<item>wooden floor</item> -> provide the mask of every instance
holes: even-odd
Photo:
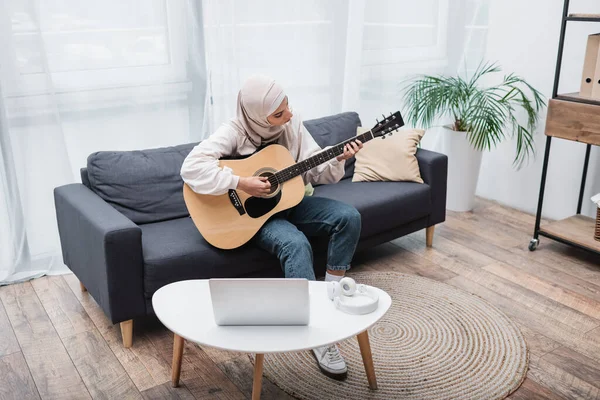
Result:
[[[476,208],[472,213],[449,213],[446,222],[436,228],[433,249],[425,248],[425,232],[419,232],[357,255],[353,270],[392,270],[429,277],[479,295],[498,307],[518,324],[527,340],[531,355],[528,377],[511,399],[600,399],[600,258],[542,238],[539,248],[533,253],[527,250],[534,223],[532,216],[480,199]],[[136,321],[133,347],[127,350],[122,347],[119,327],[111,325],[90,295],[81,292],[76,278],[72,275],[42,278],[25,283],[0,288],[0,398],[25,400],[31,398],[54,399],[88,398],[115,399],[137,398],[154,399],[250,399],[253,367],[246,355],[216,351],[186,344],[182,369],[182,386],[174,390],[169,386],[173,335],[154,320]],[[263,399],[291,398],[264,378]]]

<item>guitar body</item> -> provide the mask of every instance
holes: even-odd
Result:
[[[231,249],[239,247],[249,241],[272,215],[297,205],[304,197],[305,187],[301,176],[297,176],[279,185],[272,185],[272,193],[266,198],[254,197],[240,190],[230,191],[222,195],[204,195],[193,192],[188,185],[184,183],[183,194],[188,211],[195,225],[205,239],[214,246],[223,249]],[[296,163],[288,150],[281,145],[273,144],[265,148],[245,159],[237,160],[220,160],[220,167],[228,167],[232,169],[234,174],[242,177],[253,176],[269,176]]]

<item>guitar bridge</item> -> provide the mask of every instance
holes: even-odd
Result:
[[[236,191],[237,190],[229,189],[228,193],[229,197],[230,200],[232,204],[236,209],[240,215],[244,215],[246,212],[241,202],[241,200],[239,196]]]

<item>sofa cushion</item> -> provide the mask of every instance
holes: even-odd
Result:
[[[82,182],[128,218],[138,224],[144,224],[188,216],[182,192],[183,182],[180,175],[181,166],[185,158],[197,143],[188,143],[177,146],[134,151],[102,151],[93,153],[88,157],[86,170],[82,172]],[[348,112],[303,122],[320,147],[334,145],[355,135],[356,129],[360,124],[358,113]],[[354,159],[346,160],[344,177],[352,177],[354,170]]]
[[[225,251],[212,246],[204,240],[190,217],[171,220],[142,225],[142,244],[144,263],[144,294],[149,297],[162,286],[172,282],[188,279],[201,279],[225,277],[240,277],[252,275],[260,275],[260,271],[268,271],[274,268],[281,271],[280,265],[277,258],[249,243],[237,249]]]
[[[177,146],[135,151],[102,151],[91,154],[87,161],[87,174],[91,189],[102,198],[135,223],[142,224],[187,216],[188,212],[183,199],[183,181],[180,175],[180,170],[184,159],[197,143],[190,143]]]
[[[361,126],[360,118],[356,112],[347,112],[316,119],[304,121],[304,125],[320,147],[333,146],[356,135],[357,127]],[[344,178],[352,177],[354,172],[354,167],[355,159],[352,158],[345,161],[345,171]]]
[[[385,139],[377,138],[366,143],[363,149],[356,154],[355,170],[352,179],[355,182],[379,181],[408,182],[412,182],[423,183],[416,154],[419,143],[424,135],[425,131],[421,129],[401,129],[389,136]],[[359,126],[357,134],[362,134],[368,130]]]
[[[362,226],[361,237],[365,238],[397,227],[430,214],[431,208],[430,185],[411,182],[353,182],[349,179],[345,179],[336,184],[322,185],[316,188],[314,195],[342,201],[354,206],[360,212],[362,219]]]

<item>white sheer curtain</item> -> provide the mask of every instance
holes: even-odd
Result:
[[[207,116],[206,134],[210,133],[221,123],[235,114],[236,95],[242,81],[252,73],[266,73],[280,80],[289,93],[292,106],[306,119],[319,117],[343,111],[358,111],[364,125],[374,124],[376,117],[402,108],[398,84],[404,79],[416,73],[444,73],[469,72],[485,57],[489,0],[422,0],[418,2],[407,0],[374,0],[288,1],[264,0],[248,2],[243,0],[204,0],[205,37],[210,99]]]
[[[219,124],[235,115],[236,97],[241,84],[249,75],[260,73],[274,77],[285,87],[292,107],[301,106],[297,108],[305,119],[330,114],[341,109],[348,8],[351,2],[342,0],[297,0],[284,2],[271,0],[244,1],[240,0],[204,0],[205,35],[210,97],[208,131],[212,132]]]
[[[0,202],[0,285],[50,273],[60,273],[67,270],[62,261],[53,200],[53,189],[57,186],[80,181],[79,169],[85,166],[88,154],[101,150],[141,149],[190,142],[200,138],[205,104],[206,83],[202,30],[201,2],[156,0],[109,0],[100,2],[73,0],[0,0],[0,164],[2,168]]]
[[[489,0],[420,0],[419,2],[401,1],[368,0],[364,12],[363,44],[360,71],[360,91],[358,109],[365,124],[374,123],[374,118],[384,113],[404,108],[400,94],[400,82],[416,74],[463,74],[472,72],[485,57],[487,36]],[[436,148],[436,132],[434,128],[426,134],[423,140],[424,148]]]
[[[285,86],[292,106],[305,120],[350,110],[358,111],[365,125],[371,125],[377,115],[401,108],[398,82],[415,72],[455,72],[466,58],[475,65],[484,53],[487,24],[487,0],[327,0],[253,0],[110,0],[99,2],[88,0],[0,0],[0,183],[0,285],[67,269],[62,263],[52,192],[56,186],[80,181],[79,172],[90,153],[101,150],[121,150],[150,148],[199,140],[235,114],[236,94],[245,77],[255,73],[270,74]]]

